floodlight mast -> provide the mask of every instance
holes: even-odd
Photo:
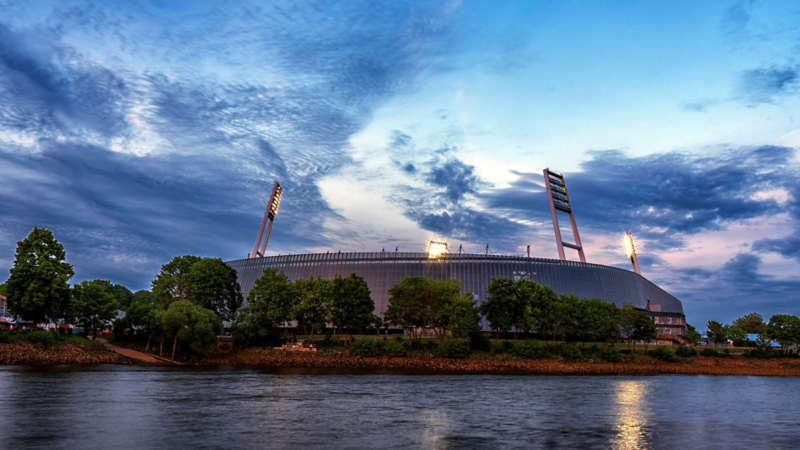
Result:
[[[260,228],[252,251],[249,256],[251,258],[263,257],[266,249],[267,244],[270,234],[274,219],[278,212],[282,194],[282,188],[277,180],[276,180],[274,184]],[[259,245],[261,246],[259,250]]]
[[[552,217],[558,251],[560,260],[566,260],[564,249],[565,246],[578,251],[579,257],[581,262],[586,262],[585,254],[580,239],[575,219],[571,207],[564,180],[563,174],[553,172],[546,168],[543,172],[546,189]],[[565,212],[569,215],[574,238],[575,244],[564,242],[562,238],[557,216],[557,210]]]
[[[634,272],[641,275],[639,267],[638,260],[636,253],[634,244],[631,232],[629,230],[624,237],[625,241],[624,243],[627,255],[630,258]]]

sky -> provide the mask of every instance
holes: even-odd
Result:
[[[192,2],[188,1],[0,2],[0,250],[0,274],[12,266],[15,247],[35,226],[49,228],[65,247],[77,281],[106,278],[135,290],[147,288],[162,264],[182,253],[239,260],[251,250],[274,179],[284,187],[283,202],[269,241],[268,254],[338,251],[424,251],[430,239],[442,239],[468,252],[523,255],[528,244],[534,257],[558,258],[542,174],[544,167],[564,174],[588,262],[631,268],[620,243],[625,230],[633,233],[643,275],[683,301],[688,321],[702,329],[708,320],[730,321],[747,312],[800,314],[800,6],[795,2],[480,2],[476,1],[390,2]]]

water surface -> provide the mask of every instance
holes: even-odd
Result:
[[[84,449],[203,448],[733,448],[798,448],[800,441],[800,378],[685,376],[524,376],[371,374],[309,370],[274,371],[250,369],[214,369],[116,366],[35,368],[0,366],[0,448]]]

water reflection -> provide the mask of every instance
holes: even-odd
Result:
[[[629,450],[635,450],[649,447],[650,442],[648,429],[650,417],[649,408],[645,405],[650,383],[646,380],[627,380],[616,383],[616,391],[615,430],[616,434],[612,441],[614,448]]]

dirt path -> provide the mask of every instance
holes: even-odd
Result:
[[[134,350],[125,348],[110,344],[105,340],[101,338],[96,339],[102,343],[110,350],[127,357],[144,363],[153,364],[177,364],[177,363],[164,359],[160,359],[151,355]]]

